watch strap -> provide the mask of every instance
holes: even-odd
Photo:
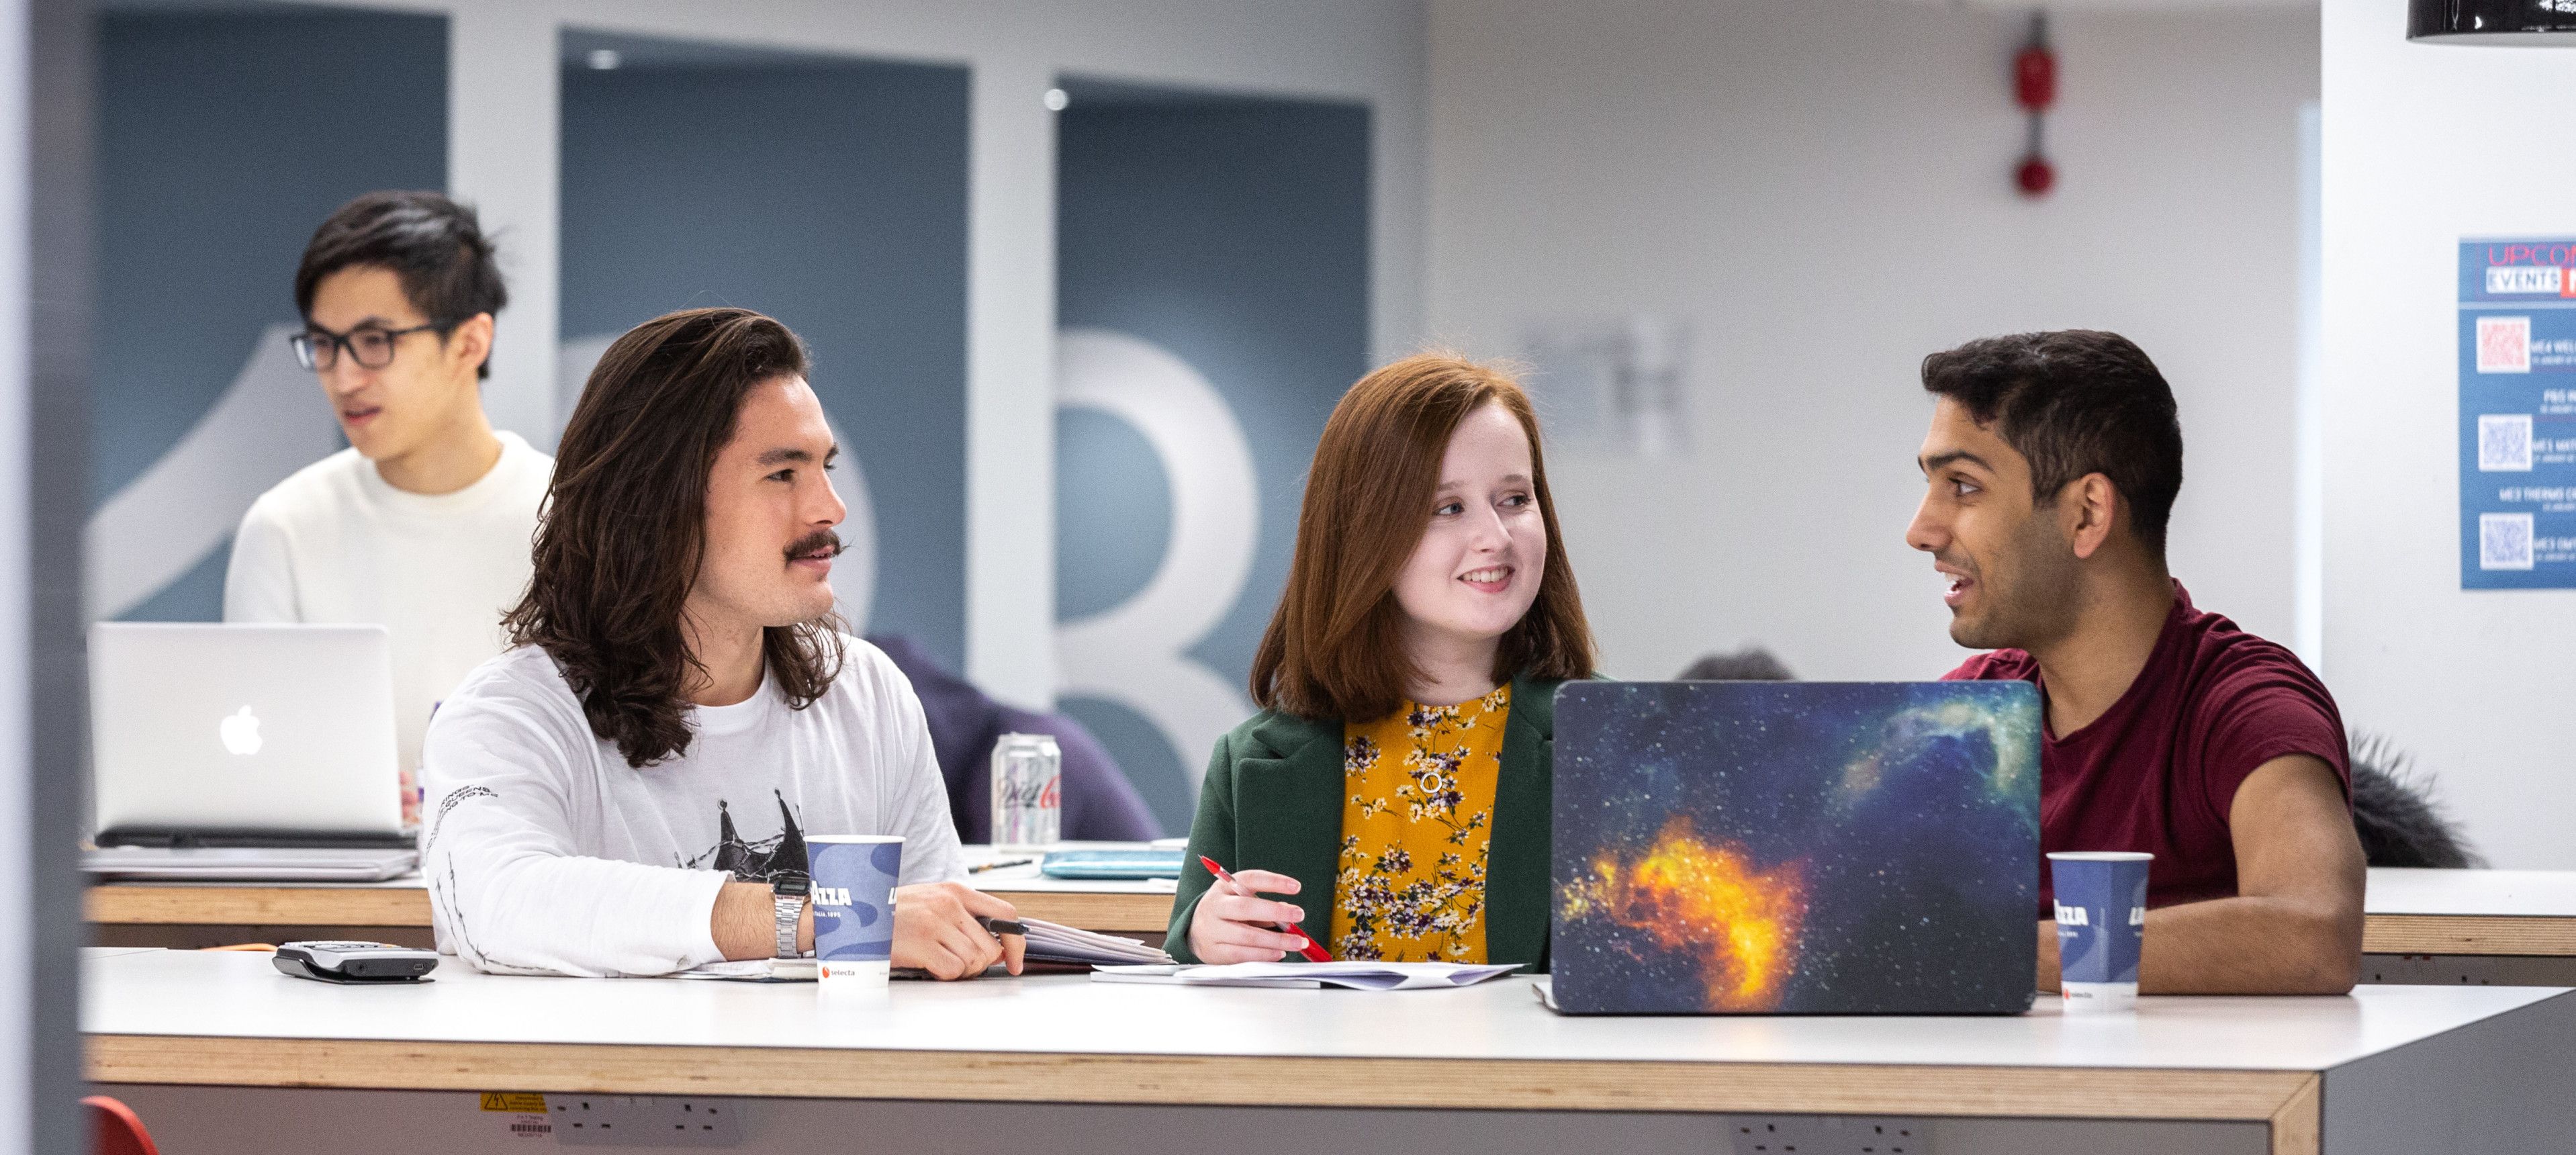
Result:
[[[799,958],[804,956],[797,942],[802,913],[809,893],[804,886],[776,888],[773,895],[776,938],[776,958]]]

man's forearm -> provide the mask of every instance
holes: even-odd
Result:
[[[2361,932],[2361,912],[2325,909],[2316,904],[2280,897],[2250,896],[2175,905],[2148,911],[2140,969],[2140,991],[2163,994],[2331,994],[2347,992],[2358,979]],[[2039,933],[2039,990],[2056,991],[2061,980],[2054,922],[2040,922]]]
[[[774,889],[766,883],[728,882],[719,894],[711,918],[711,935],[726,959],[736,961],[777,957]],[[800,952],[811,952],[813,940],[813,908],[810,902],[803,905],[799,918],[798,943]]]

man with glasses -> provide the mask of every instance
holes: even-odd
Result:
[[[521,595],[531,572],[530,543],[554,463],[514,433],[493,430],[479,396],[506,287],[473,211],[435,192],[365,193],[339,209],[314,232],[296,273],[293,292],[306,328],[291,339],[300,364],[313,371],[350,447],[294,473],[255,501],[238,529],[227,574],[224,618],[234,622],[377,623],[390,630],[406,821],[417,821],[416,771],[421,738],[432,708],[474,667],[505,648],[499,618]]]

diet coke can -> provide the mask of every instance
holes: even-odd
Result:
[[[991,772],[992,821],[991,842],[998,846],[1046,846],[1061,840],[1061,754],[1052,735],[1007,733],[1000,736],[992,753]]]

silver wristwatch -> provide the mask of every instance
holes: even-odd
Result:
[[[800,958],[803,954],[798,945],[800,919],[811,889],[810,878],[800,873],[780,875],[772,881],[776,927],[776,958]]]

